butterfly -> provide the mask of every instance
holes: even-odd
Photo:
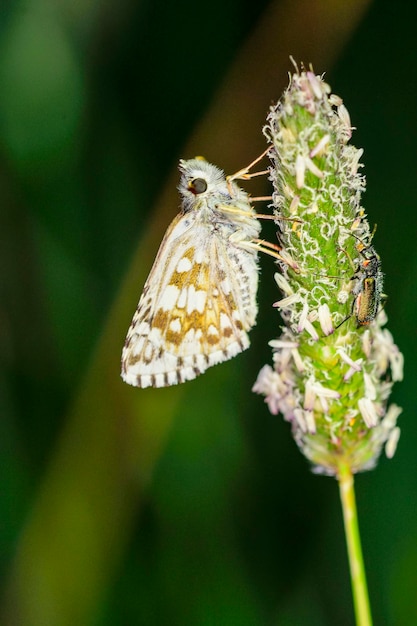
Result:
[[[181,200],[181,210],[168,227],[145,285],[127,335],[122,354],[121,376],[126,383],[139,387],[164,387],[191,380],[212,366],[230,359],[249,347],[248,331],[255,325],[258,307],[256,299],[259,270],[257,257],[261,242],[258,238],[261,227],[247,193],[238,186],[232,177],[226,177],[223,171],[198,156],[190,160],[181,160],[179,167],[181,174],[179,189]]]

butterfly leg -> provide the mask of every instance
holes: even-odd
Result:
[[[266,254],[283,262],[290,267],[297,273],[300,271],[298,265],[284,249],[276,244],[260,239],[256,238],[249,240],[246,238],[246,234],[242,231],[237,231],[229,237],[229,241],[235,245],[248,250],[252,250]]]

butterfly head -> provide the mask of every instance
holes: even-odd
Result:
[[[197,157],[190,160],[181,160],[180,163],[181,178],[179,186],[179,190],[189,208],[198,200],[208,199],[214,196],[230,196],[225,175],[223,171],[208,162],[202,157]]]

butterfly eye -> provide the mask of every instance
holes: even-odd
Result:
[[[198,195],[205,192],[207,189],[207,182],[205,179],[201,178],[196,178],[192,180],[191,180],[188,185],[189,189],[193,194]]]

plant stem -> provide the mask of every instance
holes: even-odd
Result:
[[[353,475],[349,466],[342,463],[339,467],[338,478],[343,515],[350,570],[354,607],[357,626],[372,626],[372,622],[366,578],[359,529],[354,487],[354,482]]]

